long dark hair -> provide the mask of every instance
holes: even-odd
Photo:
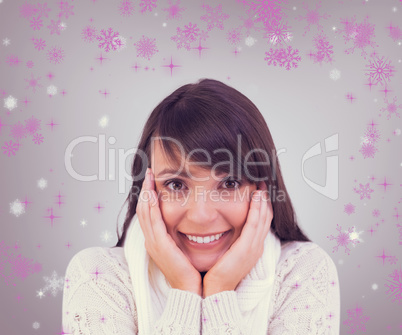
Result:
[[[228,161],[228,152],[215,152],[216,148],[224,148],[231,152],[235,168],[239,166],[243,177],[245,157],[247,156],[247,176],[251,175],[259,180],[264,180],[270,193],[274,215],[271,225],[273,231],[281,241],[310,241],[297,224],[296,216],[282,177],[274,143],[267,125],[263,116],[255,105],[244,95],[235,89],[219,81],[210,79],[202,79],[197,83],[184,85],[162,100],[151,113],[146,123],[136,151],[145,154],[146,163],[150,168],[151,154],[151,139],[156,136],[172,138],[179,142],[187,155],[191,152],[192,162],[205,162],[205,153],[193,149],[202,149],[209,153],[215,153],[211,156],[211,166],[215,166],[218,173],[231,173],[230,166],[221,163]],[[144,158],[139,155],[135,155],[132,166],[131,174],[133,178],[131,189],[124,204],[128,203],[128,207],[121,237],[117,226],[118,241],[114,247],[123,247],[128,228],[135,214],[139,195],[145,175]],[[173,166],[177,165],[177,147],[170,141],[161,141],[163,151],[167,158]],[[252,162],[266,162],[263,164],[249,164]],[[274,199],[274,193],[283,199]],[[199,166],[203,168],[208,168],[204,165]]]

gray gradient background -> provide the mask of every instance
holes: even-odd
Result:
[[[1,308],[0,334],[55,334],[61,332],[61,314],[62,292],[39,299],[35,293],[45,285],[43,277],[50,276],[54,269],[62,276],[71,257],[84,248],[95,246],[112,246],[118,241],[115,233],[118,214],[127,194],[119,194],[117,180],[86,182],[74,180],[67,172],[64,165],[65,149],[72,140],[80,136],[114,136],[117,140],[114,145],[107,145],[107,149],[135,149],[147,117],[159,101],[180,85],[206,77],[218,79],[233,86],[248,96],[257,106],[266,119],[277,148],[287,150],[279,156],[283,175],[300,224],[312,240],[330,254],[338,268],[341,291],[341,333],[346,334],[349,328],[342,324],[348,318],[347,310],[359,305],[370,319],[366,324],[366,334],[402,334],[402,305],[391,301],[384,285],[389,274],[401,266],[402,256],[397,227],[396,207],[401,215],[401,137],[392,133],[401,127],[401,118],[379,116],[379,109],[385,107],[380,84],[369,90],[364,73],[365,61],[358,48],[350,55],[343,53],[352,43],[345,44],[343,38],[332,31],[333,26],[341,28],[340,19],[355,16],[359,24],[367,14],[370,22],[375,24],[376,51],[390,59],[397,70],[389,85],[391,99],[401,91],[401,47],[387,35],[389,24],[398,25],[401,21],[402,6],[399,1],[325,1],[319,12],[331,14],[330,18],[321,22],[334,50],[333,64],[315,64],[306,54],[314,48],[312,40],[317,32],[316,25],[303,37],[306,22],[295,21],[295,17],[306,13],[300,2],[290,1],[285,11],[294,36],[290,45],[299,49],[302,59],[298,68],[287,71],[283,68],[267,66],[263,54],[270,48],[261,34],[251,32],[258,42],[250,48],[241,42],[241,52],[236,56],[226,38],[226,31],[241,24],[239,15],[247,15],[241,4],[235,1],[205,2],[213,6],[220,3],[230,18],[224,22],[224,31],[213,28],[203,45],[209,48],[199,57],[197,50],[178,49],[170,37],[176,34],[176,27],[193,22],[205,31],[207,24],[199,19],[205,12],[201,7],[202,1],[182,1],[181,5],[186,8],[180,21],[166,19],[167,0],[159,0],[157,9],[141,14],[136,0],[134,16],[126,18],[119,15],[118,6],[121,1],[91,0],[74,0],[74,16],[62,20],[68,25],[61,35],[51,35],[46,27],[58,12],[58,1],[46,1],[52,10],[41,31],[32,31],[27,20],[19,17],[19,8],[25,1],[3,0],[0,4],[0,39],[10,38],[10,46],[0,45],[0,88],[18,99],[18,107],[8,116],[1,100],[0,118],[3,123],[10,125],[33,116],[41,120],[43,143],[37,146],[28,138],[21,140],[22,146],[15,156],[0,155],[0,240],[9,246],[18,243],[20,254],[42,264],[42,271],[29,276],[23,281],[17,278],[16,287],[0,281]],[[301,163],[304,153],[316,143],[322,143],[324,153],[311,159],[305,163],[306,177],[324,186],[326,175],[326,156],[339,155],[339,198],[334,201],[314,191],[302,178]],[[81,39],[81,31],[89,22],[99,30],[111,27],[127,39],[127,48],[119,52],[102,53],[107,58],[102,65],[96,59],[101,53],[96,43],[88,44]],[[78,146],[73,153],[72,162],[75,169],[84,175],[97,173],[98,155],[96,143],[88,143]],[[329,241],[327,235],[336,234],[336,223],[346,229],[356,225],[363,241],[346,256],[342,247],[333,254],[334,241]],[[360,152],[361,138],[372,120],[382,134],[375,157],[364,159]],[[31,41],[33,37],[46,39],[47,46],[60,45],[65,51],[64,62],[56,65],[47,62],[45,51],[38,52]],[[149,61],[137,57],[133,44],[143,35],[155,38],[159,52]],[[10,203],[17,199],[24,200],[26,196],[31,203],[22,216],[16,217],[10,213]],[[339,134],[339,151],[326,154],[323,140],[335,133]],[[361,200],[352,188],[369,182],[374,191],[369,199]],[[25,88],[31,73],[41,77],[42,87],[35,93]],[[378,257],[384,248],[386,253],[400,258],[395,265],[383,264]],[[51,84],[67,91],[66,95],[47,96],[46,87]],[[12,68],[6,62],[6,57],[14,53],[24,62]],[[45,217],[50,206],[60,218],[55,220],[53,228]],[[11,139],[8,125],[0,131],[1,146]],[[169,63],[171,58],[182,67],[174,69],[172,77],[168,68],[161,66]],[[330,80],[329,73],[334,67],[341,71],[341,78],[336,81]],[[344,211],[344,206],[350,202],[356,206],[355,213],[349,216]],[[109,117],[109,125],[102,129],[97,122],[104,114]],[[381,219],[385,220],[371,237],[367,230]],[[42,190],[36,186],[40,177],[48,180],[48,187]],[[351,104],[344,96],[350,91],[358,98]],[[111,240],[102,241],[101,234],[107,230],[111,235]],[[385,178],[390,185],[385,192],[380,184]],[[381,211],[379,219],[372,216],[373,208]],[[64,203],[60,207],[56,202],[59,191]],[[31,59],[35,65],[31,70],[24,64]],[[98,92],[105,89],[111,94],[106,98]],[[138,72],[131,68],[136,62],[142,67]],[[58,124],[53,130],[47,125],[52,120]],[[50,70],[55,76],[51,81],[45,76]],[[99,214],[94,207],[99,203],[104,207]],[[40,322],[40,329],[33,329],[33,322]],[[86,228],[80,225],[82,218],[88,221]],[[30,102],[26,107],[22,102],[26,96]],[[308,1],[311,9],[317,1]],[[127,159],[126,166],[128,172],[131,159]],[[368,178],[373,176],[377,178],[373,183]],[[377,290],[372,289],[373,284],[379,285]],[[122,224],[123,212],[118,220]]]

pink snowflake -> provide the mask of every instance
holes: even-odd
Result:
[[[241,33],[240,28],[233,28],[228,31],[226,36],[229,43],[233,45],[236,45],[240,43],[241,37]]]
[[[28,133],[32,135],[41,129],[40,123],[41,121],[33,116],[29,119],[25,120],[25,128]]]
[[[169,7],[161,9],[168,12],[167,19],[178,19],[178,20],[182,18],[181,12],[182,12],[187,8],[181,7],[180,6],[180,0],[168,0],[169,6]]]
[[[350,254],[349,244],[354,246],[360,242],[359,240],[355,238],[351,238],[351,234],[355,233],[354,232],[354,227],[350,227],[347,231],[341,232],[342,228],[338,223],[337,226],[336,230],[338,231],[338,235],[337,236],[331,235],[326,237],[330,240],[335,240],[337,244],[337,245],[333,247],[333,252],[338,251],[339,247],[344,247],[345,249],[345,253]]]
[[[387,276],[391,279],[387,279],[388,283],[384,284],[387,289],[386,293],[388,294],[390,298],[393,298],[392,301],[398,301],[400,305],[402,302],[402,271],[400,268],[399,270],[395,270],[390,274]]]
[[[298,49],[293,50],[291,46],[286,47],[288,48],[275,49],[271,48],[269,52],[265,52],[266,57],[264,58],[268,63],[268,65],[272,65],[276,66],[277,64],[281,67],[285,67],[289,71],[292,67],[297,68],[299,63],[296,63],[302,59],[298,54]]]
[[[31,69],[32,68],[34,67],[34,62],[30,60],[31,61],[27,61],[26,66]]]
[[[363,143],[361,148],[360,148],[359,152],[361,152],[364,158],[370,158],[368,157],[374,158],[375,154],[378,150],[374,145],[375,144],[368,142],[370,143]]]
[[[333,45],[330,44],[326,35],[322,33],[317,34],[313,39],[314,45],[316,49],[316,53],[312,55],[314,62],[322,64],[322,62],[331,63],[333,60],[332,56],[333,52]]]
[[[44,50],[45,46],[46,48],[46,43],[42,38],[36,39],[37,38],[32,38],[32,40],[34,44],[34,48],[38,50],[39,51]]]
[[[355,213],[355,206],[353,204],[349,203],[345,205],[344,208],[344,212],[348,214],[349,215]]]
[[[250,31],[253,30],[256,32],[260,32],[260,28],[255,26],[254,18],[253,16],[249,16],[245,18],[242,16],[241,15],[240,20],[244,23],[239,27],[244,28],[245,28],[246,32],[246,36],[250,36]]]
[[[365,18],[363,23],[355,24],[356,18],[354,15],[350,21],[347,19],[341,19],[341,22],[345,28],[338,31],[340,33],[344,33],[343,38],[344,36],[345,44],[350,41],[353,41],[353,46],[345,50],[345,53],[349,54],[353,53],[356,48],[361,49],[361,56],[366,57],[367,53],[364,48],[371,46],[372,48],[379,47],[373,40],[375,37],[375,25],[367,22],[368,17]]]
[[[129,0],[123,0],[124,1],[121,1],[119,6],[120,14],[123,16],[127,16],[125,17],[131,16],[134,12],[134,4]]]
[[[37,7],[36,9],[35,5],[31,4],[26,1],[21,7],[20,5],[20,16],[24,18],[29,19],[37,13]]]
[[[362,313],[362,309],[357,306],[356,305],[356,309],[347,309],[348,319],[344,321],[343,320],[343,324],[349,327],[348,334],[354,334],[358,332],[359,330],[363,332],[367,331],[366,330],[365,324],[369,319],[370,321],[370,317],[364,316]]]
[[[381,57],[377,56],[369,59],[369,64],[365,65],[367,69],[365,75],[369,77],[370,82],[372,82],[376,86],[379,82],[381,85],[385,85],[386,81],[390,82],[390,77],[394,76],[393,72],[395,71],[393,66],[389,60],[388,61],[384,60],[384,56]]]
[[[391,117],[391,116],[395,114],[396,117],[400,118],[400,114],[398,111],[398,109],[402,109],[402,104],[398,105],[397,106],[396,100],[397,102],[397,98],[395,95],[392,102],[388,102],[388,98],[385,98],[384,101],[385,102],[387,106],[383,108],[380,109],[381,112],[388,112],[387,117],[388,121]]]
[[[36,7],[38,16],[40,17],[44,17],[48,18],[48,14],[51,10],[51,9],[47,7],[47,3],[41,4],[42,3],[38,3]]]
[[[320,2],[316,3],[316,7],[314,10],[309,8],[308,4],[303,3],[302,7],[308,12],[303,16],[301,15],[295,18],[297,20],[306,20],[307,22],[307,26],[305,27],[305,31],[303,35],[304,37],[310,30],[310,26],[313,25],[317,25],[317,29],[320,31],[323,31],[323,27],[320,23],[321,18],[322,19],[327,19],[331,16],[328,14],[323,14],[321,15],[318,10],[321,6],[322,1],[318,1]]]
[[[26,137],[27,136],[27,132],[25,127],[19,120],[17,123],[11,126],[10,135],[11,136],[16,140],[18,141],[19,140]]]
[[[100,47],[98,48],[104,48],[105,51],[108,52],[112,49],[112,50],[116,50],[120,47],[121,42],[118,31],[114,32],[112,28],[109,28],[107,31],[103,29],[101,30],[101,34],[96,37],[99,42],[98,46]]]
[[[145,12],[146,11],[152,12],[153,9],[157,7],[157,3],[156,5],[157,0],[141,0],[139,6],[140,4],[141,9],[141,13]]]
[[[272,23],[268,24],[265,28],[264,38],[267,38],[272,45],[277,46],[284,46],[292,39],[292,35],[288,26],[287,22],[281,21],[273,21]]]
[[[226,14],[222,12],[222,5],[219,4],[219,5],[214,8],[213,8],[208,5],[204,5],[202,6],[207,12],[206,14],[200,17],[201,20],[206,22],[207,24],[207,30],[209,31],[215,27],[216,27],[222,30],[224,29],[223,22],[224,21],[230,17]]]
[[[389,264],[393,265],[397,263],[398,262],[398,258],[395,256],[388,256],[387,260],[389,263]]]
[[[65,17],[67,20],[70,16],[74,15],[73,8],[75,7],[72,5],[70,6],[67,0],[65,0],[59,2],[59,6],[60,10],[59,15],[58,13],[59,18]]]
[[[34,135],[32,139],[34,143],[39,145],[40,144],[43,142],[44,138],[41,134],[38,133]]]
[[[90,42],[88,43],[95,41],[95,40],[97,37],[97,33],[96,28],[90,25],[87,25],[87,26],[83,28],[81,35],[85,42]]]
[[[50,63],[58,64],[61,63],[64,59],[64,55],[65,55],[64,51],[61,47],[55,46],[48,50],[47,57]]]
[[[28,87],[27,85],[26,89],[31,88],[32,88],[33,92],[36,93],[36,88],[42,87],[42,86],[39,82],[39,81],[41,77],[34,78],[33,74],[31,72],[31,78],[25,79],[24,80],[28,83]]]
[[[375,127],[368,127],[365,134],[364,139],[368,141],[369,143],[373,144],[377,143],[381,136],[378,129]]]
[[[10,140],[9,142],[3,142],[5,143],[3,147],[2,145],[3,153],[8,155],[9,158],[12,155],[10,154],[15,155],[16,151],[18,151],[19,147],[19,145],[18,143],[14,143]]]
[[[397,26],[393,27],[391,23],[390,27],[388,27],[389,31],[389,32],[388,36],[392,38],[393,41],[397,42],[401,40],[402,38],[402,33],[401,29]]]
[[[52,20],[51,19],[51,24],[48,26],[46,27],[50,30],[50,34],[52,35],[55,34],[60,35],[61,31],[61,27],[60,25],[61,21],[59,20],[56,21]]]
[[[137,53],[137,57],[141,57],[146,58],[149,60],[154,54],[158,52],[158,50],[155,43],[156,39],[152,39],[142,35],[142,38],[136,43],[133,45],[136,47]]]
[[[40,30],[41,27],[43,27],[43,22],[40,18],[40,16],[36,17],[38,18],[33,17],[30,22],[30,27],[34,30]]]
[[[7,57],[6,61],[9,65],[10,66],[15,66],[20,65],[18,64],[22,61],[17,57],[19,56],[11,55]]]
[[[378,217],[380,215],[380,211],[378,209],[374,209],[372,212],[372,216],[374,217]]]
[[[282,20],[286,15],[282,12],[281,4],[287,4],[289,0],[255,0],[251,1],[247,0],[237,0],[240,2],[247,8],[247,12],[249,15],[249,19],[253,18],[253,22],[262,22],[264,26],[269,26],[272,22],[276,21],[278,22]]]
[[[189,24],[184,26],[184,30],[177,26],[176,33],[177,31],[176,35],[171,37],[171,40],[175,41],[179,50],[182,47],[187,48],[185,49],[190,50],[191,44],[192,42],[196,41],[199,35],[199,29],[196,24],[192,24],[191,21]]]
[[[375,191],[374,190],[370,188],[369,182],[365,185],[359,183],[359,187],[354,187],[353,189],[355,192],[356,193],[360,194],[360,200],[365,199],[363,198],[371,199],[371,195],[370,194]]]

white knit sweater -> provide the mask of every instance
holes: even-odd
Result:
[[[137,334],[137,313],[133,298],[134,294],[126,260],[122,248],[91,247],[83,250],[74,255],[67,267],[64,287],[62,325],[65,333],[79,335],[132,335]],[[338,276],[335,264],[326,252],[313,242],[290,242],[282,245],[280,258],[277,267],[273,295],[274,312],[269,322],[268,335],[338,334],[340,323],[340,294]],[[195,293],[171,288],[163,314],[155,325],[153,334],[207,334],[211,335],[222,334],[241,334],[244,327],[235,290],[219,292],[204,299]]]

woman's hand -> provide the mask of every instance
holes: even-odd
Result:
[[[200,273],[196,270],[188,259],[179,248],[166,229],[159,206],[159,200],[154,189],[154,179],[152,171],[148,168],[142,187],[137,208],[137,212],[139,220],[145,239],[145,248],[150,256],[162,272],[170,284],[172,288],[175,288],[192,292],[202,296],[202,281]]]
[[[231,246],[228,250],[206,274],[203,280],[203,298],[222,291],[230,290],[234,290],[243,278],[249,273],[263,253],[264,247],[264,241],[269,231],[273,217],[273,210],[265,182],[261,182],[261,190],[254,191],[252,200],[250,202],[250,206],[246,222],[239,237]],[[258,191],[261,195],[260,200],[256,200],[254,197]]]

